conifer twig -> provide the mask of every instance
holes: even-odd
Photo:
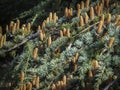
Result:
[[[31,39],[36,38],[39,34],[40,32],[39,31],[34,34],[32,34],[24,39],[23,41],[15,45],[14,47],[10,48],[9,49],[4,51],[5,53],[8,52],[9,52],[19,47]]]
[[[117,78],[117,79],[114,80],[106,86],[103,90],[109,90],[110,87],[114,84],[120,79],[120,74]]]
[[[100,23],[98,22],[95,23],[84,29],[79,33],[72,37],[76,37],[78,35],[87,31],[91,28]]]

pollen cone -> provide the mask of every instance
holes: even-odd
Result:
[[[52,90],[57,90],[56,86],[53,82],[52,86]]]
[[[88,10],[90,2],[90,0],[86,0],[86,9]]]
[[[83,26],[84,25],[84,21],[82,16],[80,16],[80,26]]]
[[[92,6],[90,9],[90,19],[93,20],[94,18],[94,10]]]
[[[67,29],[67,37],[70,38],[70,29]]]
[[[93,62],[94,70],[98,69],[99,65],[97,60],[96,60]]]
[[[23,82],[24,80],[25,75],[23,71],[22,71],[20,75],[20,81]]]
[[[111,21],[111,14],[108,14],[108,17],[106,22],[108,25]]]
[[[115,40],[115,37],[111,37],[113,38],[110,38],[109,42],[109,46],[110,48],[113,44]]]
[[[20,29],[20,21],[21,20],[17,19],[16,24],[16,28],[17,30]]]
[[[32,90],[32,86],[31,82],[28,82],[27,86],[27,90]]]
[[[33,51],[33,59],[36,59],[37,57],[38,52],[38,48],[35,48]]]
[[[85,23],[88,23],[88,19],[89,19],[88,15],[85,11]]]
[[[63,83],[66,84],[66,75],[64,75],[63,78]]]
[[[2,34],[2,27],[0,25],[0,34]]]
[[[30,31],[31,29],[31,24],[29,22],[27,25],[27,30]]]
[[[85,2],[81,1],[81,9],[84,9],[84,3]]]
[[[63,32],[64,31],[60,30],[60,37],[63,37]]]
[[[42,30],[40,33],[40,40],[43,41],[44,36]]]
[[[68,17],[68,8],[66,6],[65,11],[65,17]]]
[[[80,4],[78,2],[77,6],[77,10],[80,9]]]
[[[100,34],[102,31],[103,22],[102,19],[99,23],[97,31],[97,34]]]
[[[40,85],[39,84],[39,75],[36,79],[35,85],[37,90],[38,88],[39,90]]]
[[[52,45],[51,44],[51,36],[49,36],[47,42],[48,40],[48,46]]]
[[[80,17],[81,10],[79,8],[77,11],[77,17]]]
[[[92,78],[93,76],[93,74],[91,70],[89,70],[88,74],[89,78]]]

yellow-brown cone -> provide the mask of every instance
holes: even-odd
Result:
[[[0,25],[0,34],[2,34],[2,27]]]
[[[55,12],[53,15],[53,20],[55,24],[57,21],[57,16]]]
[[[111,37],[109,41],[109,46],[110,48],[113,44],[115,40],[115,37]]]
[[[37,31],[40,31],[41,30],[41,26],[39,25],[37,29]]]
[[[80,17],[81,10],[79,8],[77,11],[77,17]]]
[[[90,0],[86,0],[86,9],[88,10],[90,2]]]
[[[36,83],[36,76],[34,76],[32,80],[32,85],[34,86]]]
[[[51,44],[51,36],[49,36],[47,42],[48,46],[52,45]]]
[[[9,26],[7,24],[6,26],[6,32],[10,31],[9,30]]]
[[[31,29],[31,24],[29,22],[27,25],[27,30],[30,31]]]
[[[65,11],[65,17],[68,17],[68,8],[66,6]]]
[[[25,73],[22,71],[20,75],[20,81],[23,82],[25,77]]]
[[[73,71],[76,71],[77,69],[77,64],[74,64],[73,67]]]
[[[32,90],[32,86],[31,82],[28,82],[27,86],[27,90]]]
[[[108,17],[106,22],[108,25],[111,21],[111,14],[108,14]]]
[[[99,23],[97,31],[97,34],[100,34],[102,31],[103,22],[102,19]]]
[[[16,24],[16,28],[17,30],[20,29],[20,21],[21,20],[17,19]]]
[[[104,24],[104,22],[105,16],[103,15],[105,14],[102,14],[101,18],[101,22],[102,20]]]
[[[6,43],[6,34],[4,34],[3,39],[3,45],[7,44]]]
[[[94,70],[98,69],[99,65],[97,60],[94,60],[93,64],[94,68]]]
[[[79,55],[78,51],[75,55],[75,59],[77,60],[79,56]]]
[[[80,9],[80,4],[78,2],[77,6],[77,10]]]
[[[85,2],[81,1],[81,9],[84,9],[84,3]]]
[[[63,30],[63,35],[65,35],[66,37],[66,33],[67,31],[65,27]]]
[[[70,38],[70,29],[67,29],[67,37]]]
[[[51,21],[53,16],[51,11],[49,15],[49,20]]]
[[[120,19],[120,15],[117,15],[115,19],[115,24],[117,24]]]
[[[10,30],[11,31],[14,24],[14,23],[15,22],[11,21],[9,26]]]
[[[63,78],[63,82],[66,86],[66,75],[64,75]]]
[[[36,79],[35,85],[37,90],[38,88],[39,90],[40,85],[39,84],[40,80],[39,82],[40,78],[39,80],[39,75]]]
[[[73,16],[73,8],[70,8],[70,12],[69,15],[72,16]]]
[[[40,31],[40,40],[43,41],[44,36],[42,31]]]
[[[52,90],[57,90],[56,86],[53,82],[52,86]]]
[[[106,1],[106,6],[109,7],[109,2],[111,1],[107,0]]]
[[[26,83],[25,85],[24,83],[23,88],[22,90],[26,90]]]
[[[93,74],[91,70],[89,70],[88,73],[89,78],[92,78],[93,76]]]
[[[60,37],[63,37],[63,32],[64,31],[60,30]]]
[[[92,6],[90,9],[90,19],[93,20],[94,18],[94,10]]]
[[[38,54],[38,48],[35,48],[33,51],[33,59],[36,59]]]
[[[83,26],[84,25],[84,21],[82,16],[80,16],[80,26]]]
[[[4,37],[1,35],[0,42],[0,48],[2,48],[3,44]]]
[[[85,11],[85,21],[84,19],[85,23],[88,23],[88,19],[89,19],[88,15]]]

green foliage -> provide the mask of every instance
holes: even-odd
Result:
[[[3,79],[0,79],[1,81],[0,85],[1,87],[5,85],[6,84],[5,88],[6,87],[8,87],[8,82],[11,82],[11,89],[13,90],[18,89],[24,84],[28,84],[28,82],[32,82],[33,78],[33,76],[37,76],[40,77],[40,88],[37,90],[51,90],[51,86],[59,81],[61,81],[63,76],[69,77],[69,74],[73,76],[71,80],[67,82],[66,86],[66,90],[82,90],[88,88],[87,84],[88,85],[90,90],[101,90],[105,88],[105,86],[109,84],[108,80],[113,80],[114,76],[118,76],[119,75],[120,65],[119,67],[120,61],[120,46],[119,48],[120,42],[120,26],[116,26],[114,22],[115,18],[113,14],[118,13],[113,10],[112,14],[112,18],[109,24],[106,23],[107,17],[106,18],[106,13],[105,18],[104,24],[101,30],[103,31],[100,34],[96,33],[100,19],[100,16],[95,16],[94,20],[89,20],[89,22],[83,26],[80,26],[79,23],[81,22],[79,18],[74,13],[77,13],[75,9],[72,17],[66,17],[64,16],[58,19],[57,23],[56,23],[52,21],[48,22],[43,30],[37,32],[45,33],[44,39],[40,41],[40,35],[35,36],[37,37],[32,38],[25,43],[14,49],[7,52],[4,52],[24,41],[29,36],[33,33],[32,29],[30,32],[26,30],[24,36],[21,29],[15,32],[15,34],[11,34],[11,32],[7,32],[7,37],[6,44],[1,48],[0,49],[0,58],[5,59],[9,61],[10,59],[10,66],[6,68],[8,72],[2,75]],[[25,12],[21,13],[19,18],[23,18],[28,16],[29,13],[31,17],[31,12],[33,17],[29,18],[28,22],[29,20],[34,26],[34,24],[38,18],[44,16],[49,10],[44,14],[43,13],[46,9],[45,7],[50,4],[55,5],[56,4],[49,0],[41,0],[37,5],[30,10],[29,10]],[[22,70],[26,74],[22,83],[20,80],[21,77],[20,74]],[[65,1],[59,0],[58,4],[62,6],[67,5],[67,1]],[[69,4],[70,7],[72,7],[78,2],[73,0],[72,0]],[[84,16],[84,12],[91,12],[85,8],[81,10],[81,15]],[[48,37],[51,36],[51,43],[49,47],[48,45]],[[95,6],[99,0],[95,1],[97,2],[91,2],[91,6]],[[112,43],[111,47],[110,44],[110,40],[113,36],[115,39]],[[63,30],[64,28],[69,29],[70,29],[70,32],[64,31]],[[58,32],[63,31],[63,36],[60,37],[60,33]],[[93,72],[91,77],[90,78],[89,71]],[[36,85],[31,88],[36,90]],[[70,37],[67,36],[68,33],[70,33]],[[94,64],[95,61],[97,61],[97,65]],[[105,11],[108,8],[104,7]],[[115,86],[119,88],[118,84]],[[78,56],[77,58],[76,54],[77,52]],[[5,78],[8,76],[10,78]],[[64,7],[60,7],[58,8],[62,8]],[[39,25],[39,23],[35,24]],[[110,11],[112,7],[111,6]],[[64,2],[63,4],[61,3]],[[68,77],[67,80],[69,79]]]

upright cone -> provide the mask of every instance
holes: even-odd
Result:
[[[27,86],[27,90],[32,90],[32,86],[31,82],[28,82]]]
[[[37,90],[38,88],[39,90],[40,85],[39,84],[39,75],[36,79],[35,85]]]
[[[98,69],[99,65],[97,60],[96,60],[93,62],[94,70]]]
[[[84,9],[84,3],[85,2],[81,1],[81,9]]]
[[[31,24],[29,22],[27,25],[27,30],[30,31],[31,29]]]
[[[65,10],[64,14],[65,12],[65,17],[68,17],[68,8],[66,6]]]
[[[67,37],[70,38],[70,29],[67,29]]]
[[[86,0],[86,9],[88,10],[90,2],[90,0]]]
[[[85,11],[85,20],[84,20],[86,24],[88,23],[88,19],[89,19],[88,15]]]
[[[20,29],[20,21],[21,20],[17,19],[16,24],[16,28],[17,30]]]
[[[63,32],[64,31],[60,30],[60,37],[63,37]]]
[[[40,40],[43,41],[44,36],[42,30],[40,33]]]
[[[100,34],[102,31],[103,22],[102,19],[99,23],[97,31],[97,34]]]
[[[33,59],[36,59],[38,54],[38,48],[35,48],[33,51]]]
[[[115,40],[115,37],[111,37],[109,41],[109,46],[110,48],[113,44]]]
[[[94,10],[92,6],[90,9],[90,19],[93,20],[94,18]]]
[[[111,14],[108,14],[108,18],[107,18],[106,22],[108,25],[111,21]]]
[[[57,90],[56,86],[53,82],[52,86],[52,90]]]
[[[49,36],[47,42],[48,46],[52,45],[51,44],[51,36]]]
[[[84,25],[84,21],[82,16],[80,16],[80,26],[83,26]]]
[[[80,17],[81,10],[79,8],[77,11],[77,17]]]
[[[0,25],[0,34],[2,34],[2,27]]]
[[[20,81],[23,82],[24,80],[25,75],[23,71],[22,71],[20,75]]]

